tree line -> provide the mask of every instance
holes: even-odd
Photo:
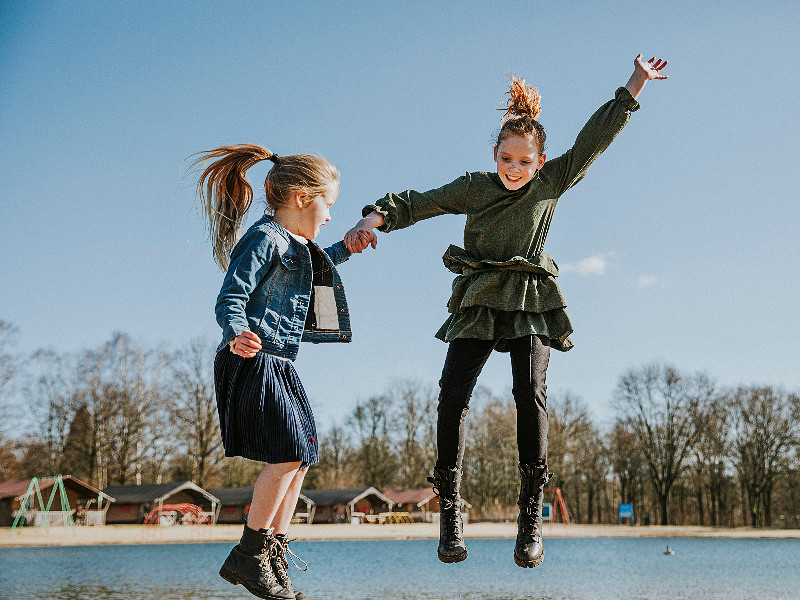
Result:
[[[800,528],[800,397],[775,386],[718,387],[706,373],[683,373],[668,364],[649,364],[622,373],[610,402],[610,424],[597,425],[583,399],[568,394],[548,399],[550,487],[560,487],[573,523],[616,523],[618,503],[632,503],[636,523]],[[257,462],[223,456],[214,394],[212,369],[214,346],[209,341],[195,340],[179,351],[165,352],[141,347],[120,332],[100,347],[70,354],[43,349],[25,357],[14,350],[14,326],[0,322],[0,480],[67,473],[101,488],[111,484],[154,483],[190,480],[203,487],[251,486],[262,466]],[[430,382],[409,378],[395,382],[382,393],[357,401],[351,412],[320,435],[320,463],[309,470],[305,488],[374,487],[381,489],[425,487],[436,456],[436,411],[438,388]],[[467,448],[462,489],[473,519],[513,520],[519,483],[515,407],[511,393],[501,394],[477,387],[467,417]],[[11,432],[11,422],[27,424]]]

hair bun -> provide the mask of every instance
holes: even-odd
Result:
[[[508,94],[507,108],[499,108],[496,110],[504,110],[503,120],[507,120],[514,117],[521,117],[528,116],[533,119],[537,118],[541,111],[540,95],[537,88],[531,85],[526,85],[524,78],[518,78],[513,75],[509,75],[511,82]]]

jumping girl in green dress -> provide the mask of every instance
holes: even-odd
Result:
[[[537,567],[543,560],[541,517],[544,486],[548,480],[547,449],[546,371],[551,347],[564,352],[572,347],[572,326],[565,311],[566,303],[556,280],[559,268],[543,249],[553,214],[560,196],[584,177],[590,164],[607,148],[640,106],[636,99],[649,79],[667,79],[661,72],[668,62],[653,58],[645,62],[640,54],[634,61],[635,69],[626,85],[616,90],[615,97],[597,110],[580,132],[573,147],[560,157],[547,161],[544,153],[545,131],[536,118],[540,111],[539,92],[520,79],[512,78],[508,108],[494,150],[497,173],[470,172],[443,187],[422,193],[410,190],[397,195],[392,193],[363,209],[364,217],[344,237],[350,251],[378,243],[373,228],[386,232],[407,227],[421,220],[448,213],[467,215],[463,249],[450,245],[443,258],[447,268],[457,274],[448,306],[450,316],[435,336],[450,344],[440,382],[437,433],[438,457],[431,480],[440,500],[440,537],[437,557],[446,563],[461,562],[467,557],[459,508],[462,458],[464,451],[464,423],[470,396],[484,364],[493,350],[510,352],[514,395],[517,411],[517,436],[521,482],[517,539],[513,560],[521,567]]]

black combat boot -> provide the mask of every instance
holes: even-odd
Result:
[[[275,537],[278,541],[280,545],[280,550],[272,559],[273,570],[279,583],[288,589],[293,591],[295,600],[309,600],[307,595],[294,589],[291,581],[287,572],[288,566],[287,554],[292,557],[292,562],[299,570],[304,571],[308,570],[308,565],[288,548],[289,542],[294,540],[288,540],[286,534],[276,534]],[[295,558],[304,564],[304,569],[297,565]]]
[[[279,582],[273,570],[272,559],[283,549],[279,541],[272,535],[273,529],[254,530],[245,525],[243,534],[238,545],[233,548],[219,571],[220,576],[230,583],[243,585],[251,594],[266,600],[295,600],[295,596],[292,590],[286,588]]]
[[[550,477],[546,465],[537,467],[520,464],[521,484],[518,504],[520,508],[520,513],[518,519],[518,531],[514,553],[514,559],[517,566],[530,568],[538,566],[543,562],[544,552],[542,541],[542,512],[544,492],[544,488]]]
[[[440,514],[440,534],[438,550],[438,557],[440,561],[447,563],[456,563],[467,559],[467,551],[462,535],[463,522],[460,512],[461,499],[459,494],[461,481],[461,469],[445,469],[435,468],[433,477],[429,477],[428,481],[433,484],[433,491],[439,496]]]

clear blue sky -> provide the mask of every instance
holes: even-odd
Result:
[[[23,353],[47,346],[63,352],[101,345],[118,329],[145,345],[174,347],[196,336],[219,337],[212,310],[221,279],[194,202],[193,181],[182,179],[187,155],[227,143],[258,143],[283,155],[311,148],[329,156],[342,170],[341,195],[318,241],[332,244],[360,217],[361,207],[391,191],[435,188],[468,171],[492,170],[491,140],[498,127],[508,71],[540,87],[550,157],[566,151],[588,116],[628,79],[637,52],[668,58],[669,81],[649,83],[640,98],[642,108],[582,182],[560,199],[546,248],[562,267],[560,281],[574,325],[575,350],[552,355],[548,378],[550,396],[571,392],[583,397],[600,423],[609,422],[612,392],[621,373],[652,361],[667,361],[688,372],[706,370],[722,385],[765,383],[798,390],[800,211],[795,185],[800,163],[796,59],[800,52],[800,5],[794,1],[740,5],[727,2],[635,4],[628,2],[457,2],[248,2],[162,3],[3,2],[0,11],[0,315],[20,328],[15,347]],[[463,217],[441,217],[380,238],[378,250],[355,257],[341,267],[355,328],[352,345],[303,345],[296,364],[324,430],[350,411],[355,401],[384,391],[394,378],[438,379],[447,346],[432,336],[446,317],[451,278],[440,257],[449,244],[462,242]],[[492,357],[479,383],[502,394],[511,386],[507,354]],[[250,174],[259,199],[267,165],[257,165]]]

